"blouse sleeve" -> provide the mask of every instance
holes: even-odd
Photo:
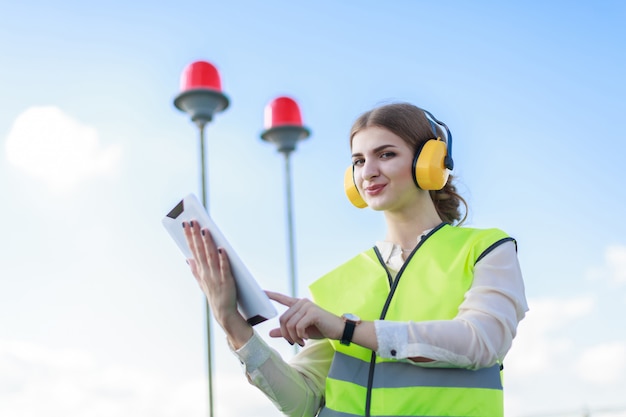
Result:
[[[494,249],[475,265],[473,284],[467,293],[456,317],[450,320],[415,322],[397,322],[381,320],[375,322],[378,345],[378,354],[382,357],[409,361],[413,357],[425,357],[434,361],[415,363],[420,366],[436,367],[449,366],[476,369],[489,366],[502,361],[510,348],[517,331],[517,326],[528,310],[522,276],[514,242],[505,242]]]
[[[242,364],[250,383],[259,388],[276,406],[285,415],[295,417],[312,417],[316,415],[322,403],[324,397],[325,381],[333,355],[333,349],[328,340],[309,340],[304,348],[288,362],[284,361],[278,352],[267,345],[265,341],[255,331],[252,337],[242,348],[233,351]]]

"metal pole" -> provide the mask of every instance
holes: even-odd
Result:
[[[211,320],[211,316],[210,307],[208,301],[205,296],[206,337],[207,348],[208,387],[209,417],[213,417],[214,413],[213,402],[212,369],[212,353]],[[199,121],[197,123],[200,133],[200,153],[201,175],[201,185],[202,203],[206,210],[209,211],[208,198],[208,173],[206,169],[205,152],[205,136],[204,134],[205,122]]]
[[[295,260],[293,216],[291,186],[291,174],[289,152],[285,152],[286,193],[286,204],[287,216],[288,238],[289,262],[290,287],[291,291],[291,296],[295,298],[297,295]]]
[[[289,272],[291,296],[297,298],[296,270],[295,263],[295,252],[294,233],[293,218],[291,184],[290,152],[286,151],[284,152],[285,158],[286,208],[287,216],[288,242]],[[294,353],[298,353],[298,345],[294,344]]]

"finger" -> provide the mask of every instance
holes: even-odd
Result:
[[[201,231],[199,223],[192,219],[189,223],[189,235],[193,244],[192,251],[195,259],[200,262],[199,268],[202,268],[202,265],[208,264],[208,259],[206,254],[204,242],[201,235]]]
[[[291,322],[294,315],[297,314],[297,308],[291,307],[284,312],[279,318],[280,330],[279,328],[280,333],[289,343],[293,345],[295,343],[294,338],[294,332],[291,331],[289,324]]]
[[[278,338],[283,337],[281,332],[280,328],[274,328],[269,331],[269,336],[274,338]]]
[[[305,299],[300,299],[281,316],[279,321],[281,325],[281,332],[290,343],[297,343],[302,346],[304,345],[304,340],[303,335],[307,335],[305,329],[308,325],[309,320],[307,316],[309,301]]]
[[[218,249],[211,233],[207,228],[201,229],[201,234],[203,241],[205,254],[209,260],[213,261],[219,261],[218,256]]]
[[[269,335],[270,337],[275,338],[284,338],[280,328],[276,328],[271,330],[270,329]],[[289,344],[293,346],[294,344],[294,343],[285,338],[285,340],[287,340]]]
[[[187,263],[189,266],[193,276],[197,279],[198,279],[198,274],[197,265],[195,261],[195,259],[191,258],[189,259],[187,259]]]
[[[271,291],[265,291],[265,292],[271,300],[277,301],[279,303],[285,306],[290,307],[294,305],[298,302],[299,298],[294,298],[283,294]]]
[[[309,338],[308,330],[310,326],[314,325],[316,312],[313,304],[308,299],[301,299],[298,304],[298,311],[291,317],[288,327],[293,327],[294,337],[295,341],[303,347],[305,340]]]
[[[232,273],[230,264],[227,253],[226,253],[225,249],[221,247],[217,249],[219,260],[220,270],[220,274],[223,280],[232,275]]]
[[[201,261],[206,263],[211,270],[216,272],[219,268],[219,261],[217,253],[217,249],[213,238],[208,229],[202,227],[197,221],[192,221],[192,234],[198,250],[198,254]]]
[[[192,220],[189,222],[183,222],[182,225],[187,242],[192,254],[193,259],[197,260],[196,265],[196,269],[200,268],[207,263],[206,256],[204,252],[203,245],[202,241],[199,236],[199,224],[196,220]],[[198,266],[198,262],[200,263]]]
[[[187,222],[182,222],[182,226],[184,230],[184,233],[186,241],[193,255],[195,252],[195,243],[193,239],[192,232],[192,230],[189,223]]]
[[[306,334],[305,330],[307,326],[307,320],[305,312],[298,311],[290,318],[286,326],[290,333],[290,337],[294,342],[299,344],[300,346],[304,346],[304,341]]]

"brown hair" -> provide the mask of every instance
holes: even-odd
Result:
[[[350,145],[355,134],[368,127],[377,126],[388,130],[403,139],[416,153],[426,141],[433,139],[432,127],[423,110],[418,107],[408,103],[394,103],[378,107],[364,113],[354,122],[350,134]],[[431,190],[429,193],[438,214],[444,222],[461,224],[467,219],[468,206],[466,201],[459,195],[453,182],[454,177],[450,175],[446,184],[441,190]],[[437,136],[444,137],[441,127],[436,124]],[[461,217],[460,207],[462,203],[465,208],[463,217]]]

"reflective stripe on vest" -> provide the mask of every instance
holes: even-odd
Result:
[[[504,241],[513,240],[497,229],[482,230],[456,227],[442,224],[421,241],[392,282],[376,249],[372,249],[359,255],[312,284],[310,290],[316,303],[337,315],[347,312],[355,313],[365,320],[382,319],[400,321],[446,320],[454,318],[467,290],[471,287],[474,264],[486,253]],[[372,351],[354,344],[347,346],[331,341],[336,353],[326,382],[325,405],[319,417],[389,416],[503,416],[502,390],[499,365],[476,371],[453,368],[432,368],[376,357],[372,360]]]
[[[376,363],[374,382],[372,386],[373,391],[371,416],[387,416],[392,409],[412,409],[411,416],[448,416],[452,415],[481,417],[487,415],[497,415],[502,389],[499,365],[474,371],[460,368],[423,368],[405,362],[388,361]],[[366,395],[370,363],[336,351],[327,381],[327,392],[343,393],[339,395],[329,395],[340,402],[351,403],[355,406],[347,409],[329,399],[319,417],[340,416],[365,416],[363,397]],[[467,404],[478,400],[482,405],[473,411],[467,409]],[[355,398],[348,402],[345,396],[350,391]],[[420,404],[419,397],[428,399]],[[386,389],[380,391],[381,395],[377,396],[379,387]],[[338,409],[344,409],[343,413],[333,411]]]
[[[377,362],[373,388],[425,386],[440,387],[464,387],[502,390],[499,365],[477,370],[471,370],[460,368],[430,368],[420,367],[405,362],[395,361]],[[350,382],[367,388],[368,381],[369,363],[336,351],[328,376],[335,380]]]

